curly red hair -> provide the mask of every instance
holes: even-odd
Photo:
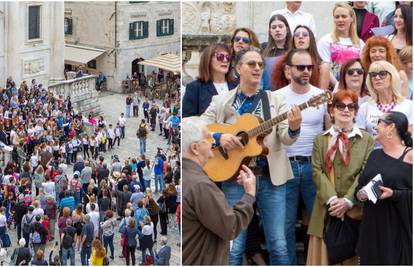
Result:
[[[384,47],[386,50],[386,61],[387,61],[396,67],[397,70],[400,70],[400,66],[401,64],[398,56],[392,43],[386,38],[382,36],[371,36],[367,41],[362,51],[361,58],[361,62],[364,69],[368,70],[372,62],[370,58],[370,54],[369,52],[371,48],[377,46]]]

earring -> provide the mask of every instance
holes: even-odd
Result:
[[[387,132],[386,136],[388,139],[392,139],[393,138],[393,134],[391,132]]]

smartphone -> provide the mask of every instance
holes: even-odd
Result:
[[[381,181],[376,181],[372,187],[372,190],[374,194],[377,198],[378,199],[380,198],[383,192],[380,188],[379,190],[379,186],[382,186],[383,184],[383,182]]]

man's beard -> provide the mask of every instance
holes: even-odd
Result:
[[[292,77],[293,81],[294,81],[298,84],[303,85],[303,86],[309,84],[309,79],[307,80],[302,80],[300,76],[294,76]]]

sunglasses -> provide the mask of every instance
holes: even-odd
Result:
[[[250,69],[254,69],[256,66],[257,64],[262,71],[264,68],[264,64],[263,62],[253,61],[249,61],[245,63],[249,66]]]
[[[312,71],[313,67],[313,65],[290,65],[288,66],[296,67],[297,70],[301,72],[305,71],[306,68],[308,71]]]
[[[355,71],[358,75],[362,75],[364,74],[364,70],[361,68],[349,68],[346,73],[349,75],[354,75]]]
[[[247,44],[249,44],[251,40],[249,39],[251,38],[247,37],[235,36],[234,39],[235,42],[240,42],[238,41],[243,40],[241,41]]]
[[[307,37],[309,37],[309,33],[307,32],[295,32],[294,35],[294,37],[298,38],[298,37],[302,36],[306,38]]]
[[[369,72],[368,74],[371,79],[376,78],[377,76],[381,77],[379,78],[382,79],[386,78],[388,74],[391,74],[388,71],[384,70],[377,72]]]
[[[216,57],[217,61],[221,62],[225,62],[223,61],[226,60],[226,62],[231,62],[232,58],[230,55],[224,55],[226,54],[216,52],[215,55],[215,59]]]
[[[335,106],[338,110],[343,111],[346,109],[344,108],[348,108],[349,112],[350,110],[351,112],[356,110],[358,106],[356,103],[354,103],[346,104],[341,102],[337,102],[335,105]]]

